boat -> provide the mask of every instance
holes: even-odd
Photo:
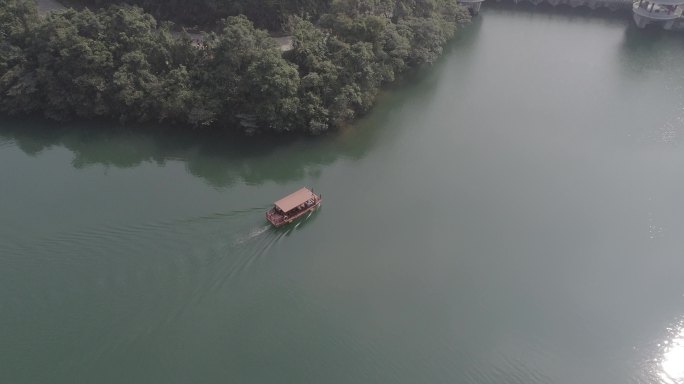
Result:
[[[320,195],[316,195],[313,191],[307,188],[302,188],[275,202],[273,207],[266,213],[266,218],[273,226],[278,227],[290,223],[315,209],[320,206],[322,199]]]

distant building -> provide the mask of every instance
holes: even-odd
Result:
[[[625,9],[627,10],[631,8],[633,0],[526,0],[534,5],[538,5],[542,3],[547,3],[553,6],[566,5],[573,8],[578,7],[587,7],[591,9],[595,9],[606,8],[612,11],[615,11]],[[512,0],[516,4],[524,0]]]
[[[641,0],[633,4],[633,14],[636,25],[640,28],[644,28],[648,24],[656,23],[662,25],[663,28],[667,30],[684,29],[684,19],[681,14],[684,10],[684,0]]]

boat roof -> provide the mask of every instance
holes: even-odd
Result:
[[[313,197],[313,192],[307,188],[301,188],[295,192],[279,200],[274,203],[277,208],[284,212],[287,212],[291,210],[304,203]]]

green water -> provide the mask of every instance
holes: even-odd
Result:
[[[223,137],[102,129],[100,122],[59,126],[39,121],[1,120],[0,143],[0,383],[659,383],[684,382],[684,42],[681,35],[633,28],[628,18],[489,6],[455,43],[438,65],[384,95],[373,112],[343,133],[315,139],[296,139],[280,144],[258,138],[241,142]],[[272,230],[263,217],[271,202],[306,184],[323,194],[323,207],[303,222],[283,230]]]

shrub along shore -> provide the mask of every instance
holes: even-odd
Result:
[[[95,11],[68,9],[39,17],[34,3],[27,0],[6,0],[0,7],[0,113],[8,115],[40,114],[54,120],[109,118],[125,122],[159,122],[191,127],[211,127],[248,133],[263,132],[290,132],[321,133],[351,120],[371,107],[381,87],[405,71],[434,63],[459,26],[469,20],[468,12],[453,0],[339,0],[313,1],[316,6],[308,6],[305,0],[260,1],[248,0],[177,1],[145,0],[130,0],[161,17],[167,17],[184,22],[213,23],[215,32],[208,33],[200,44],[185,33],[174,35],[172,22],[158,22],[152,14],[135,5],[123,4],[99,8]],[[293,37],[293,49],[283,54],[264,29],[255,28],[255,24],[262,27],[289,31]],[[223,4],[223,8],[207,13],[203,11],[204,4]],[[198,20],[197,15],[214,15],[213,19]],[[259,3],[270,4],[257,12]]]

